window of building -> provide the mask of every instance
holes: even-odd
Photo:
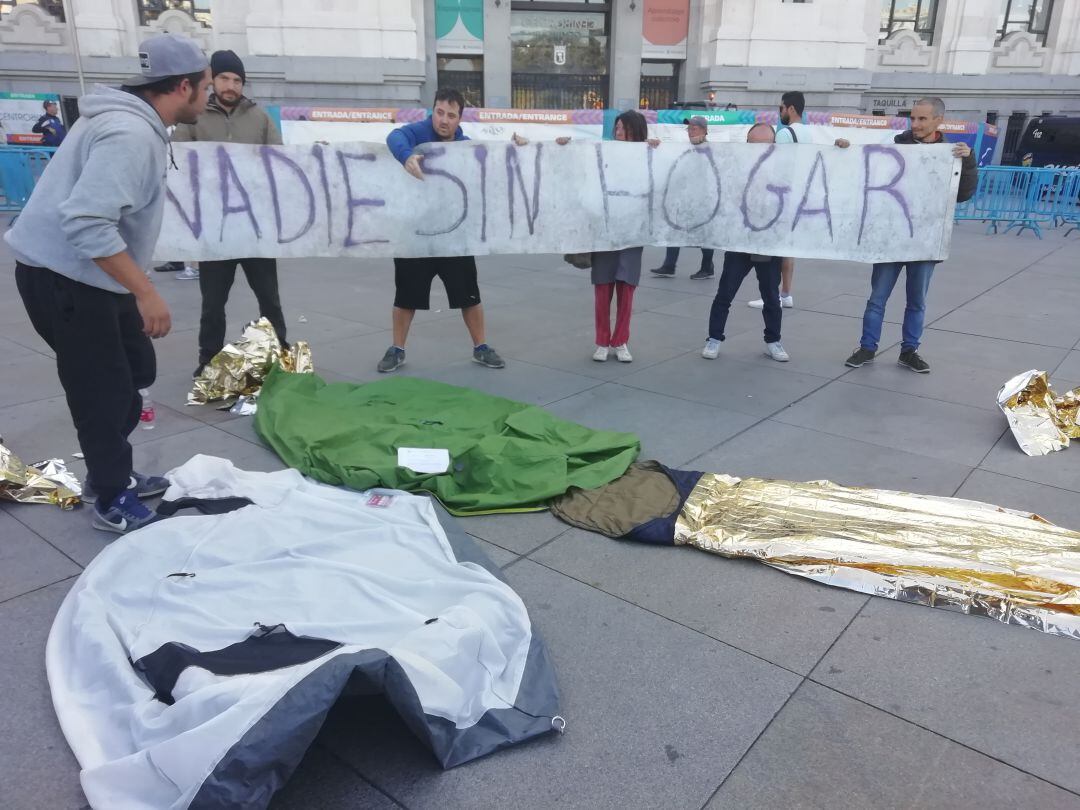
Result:
[[[54,17],[58,22],[66,22],[63,0],[0,0],[0,16],[10,13],[17,7],[23,5],[36,5]]]
[[[996,125],[998,120],[998,111],[988,111],[986,114],[986,123],[992,125]]]
[[[137,0],[137,2],[141,25],[147,25],[151,22],[157,20],[159,16],[167,11],[176,10],[186,14],[204,27],[211,28],[211,0]]]
[[[884,41],[895,32],[901,30],[910,30],[916,33],[928,44],[933,44],[936,19],[937,0],[881,0],[881,17],[879,35],[879,43]]]
[[[511,103],[514,108],[560,109],[603,109],[607,104],[609,60],[610,3],[583,2],[572,3],[532,2],[514,2],[511,7]]]
[[[467,106],[478,107],[484,106],[483,87],[483,57],[448,56],[437,56],[437,71],[438,85],[439,89],[450,87],[458,90],[464,97]]]
[[[644,109],[671,109],[678,96],[679,62],[670,62],[644,61],[641,65],[640,94],[639,108]]]
[[[998,30],[997,34],[999,42],[1008,35],[1015,32],[1028,32],[1036,35],[1039,44],[1045,44],[1055,0],[1000,0],[1000,11],[998,17]]]

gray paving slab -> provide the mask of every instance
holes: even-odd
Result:
[[[934,329],[1003,339],[1018,342],[1071,349],[1080,338],[1080,326],[1074,323],[1075,319],[1051,326],[1046,320],[1039,316],[1022,314],[1016,309],[1007,309],[1002,313],[989,313],[963,308],[932,322]]]
[[[549,808],[553,803],[592,808],[700,808],[798,684],[799,677],[523,559],[507,569],[508,579],[530,609],[531,617],[549,645],[560,681],[561,711],[568,723],[565,735],[550,736],[444,772],[388,712],[373,716],[370,703],[334,711],[320,739],[373,783],[411,808],[460,807]],[[755,684],[750,693],[736,685]]]
[[[80,573],[82,568],[24,526],[10,511],[0,512],[0,596],[0,602],[5,601]],[[48,504],[23,505],[23,508],[52,509],[58,508]]]
[[[615,540],[574,528],[529,557],[593,587],[619,597],[737,648],[800,674],[808,674],[867,599],[863,595],[819,585],[749,560],[731,560],[687,547],[655,546]]]
[[[478,537],[472,538],[497,567],[504,567],[518,560],[519,555],[488,542]]]
[[[62,394],[62,389],[57,375],[55,360],[32,351],[8,358],[0,356],[0,378],[5,382],[0,388],[0,408],[23,403],[38,401]]]
[[[910,383],[907,393],[887,391],[856,384],[859,374],[852,374],[790,406],[775,417],[777,421],[810,428],[824,432],[970,466],[976,466],[999,438],[1003,428],[1001,414],[979,408],[940,401],[920,396],[928,376],[909,373]],[[856,370],[871,373],[871,367]]]
[[[843,363],[858,343],[861,327],[859,321],[852,318],[798,309],[783,309],[781,332],[783,344],[792,359],[787,363],[775,363],[775,370],[835,379],[849,371]],[[722,357],[757,362],[764,354],[765,346],[762,327],[727,338],[720,348]]]
[[[665,363],[647,368],[619,380],[625,385],[715,406],[761,418],[784,408],[793,402],[828,384],[829,379],[798,371],[788,371],[772,368],[780,364],[764,356],[736,360],[723,354],[716,360],[704,360],[699,351],[682,355]]]
[[[1069,790],[1080,793],[1080,775],[1075,767],[1080,746],[1076,731],[1080,720],[1080,684],[1073,676],[1080,664],[1080,645],[1073,639],[1051,636],[1025,628],[1006,626],[989,619],[882,599],[871,599],[811,675],[823,684]]]
[[[975,469],[956,493],[957,497],[972,499],[1022,511],[1033,512],[1052,522],[1080,532],[1080,497],[1074,492],[980,469]]]
[[[403,806],[381,792],[349,768],[337,757],[322,746],[312,746],[283,789],[275,795],[269,806],[270,810],[351,810],[361,808],[368,810],[390,810]]]
[[[1059,377],[1063,380],[1067,381],[1066,386],[1073,381],[1080,380],[1080,351],[1072,350],[1066,356],[1055,370],[1051,376],[1051,383],[1055,390],[1063,394],[1062,387],[1057,381]]]
[[[1063,348],[1020,343],[929,328],[924,334],[920,353],[931,365],[931,374],[915,375],[897,364],[899,349],[883,351],[880,359],[851,373],[844,381],[904,393],[917,392],[919,396],[985,409],[1001,414],[996,401],[996,395],[1002,384],[1019,372],[1033,368],[1054,369],[1068,354]],[[912,376],[918,376],[917,383],[913,384]]]
[[[537,405],[546,405],[600,385],[596,379],[517,360],[508,361],[504,369],[491,369],[474,362],[470,358],[454,362],[424,375],[428,379],[482,391],[497,396]]]
[[[701,453],[701,448],[716,445],[758,421],[750,415],[611,383],[607,383],[559,401],[547,409],[560,417],[597,429],[636,433],[642,441],[641,459],[658,459],[669,466],[680,466]]]
[[[780,807],[831,810],[870,808],[903,808],[907,810],[953,807],[1010,808],[1023,806],[1080,808],[1078,796],[919,727],[809,681],[801,686],[707,806],[708,810],[769,810]]]
[[[901,451],[859,440],[836,436],[767,419],[744,433],[690,461],[686,466],[704,471],[730,474],[739,476],[801,481],[826,479],[848,486],[865,486],[950,496],[972,471],[967,465],[930,458],[919,454]]]
[[[982,469],[1061,489],[1080,492],[1080,453],[1076,451],[1080,444],[1074,441],[1069,448],[1043,456],[1028,456],[1022,452],[1014,436],[1006,427],[1000,439],[979,466]]]
[[[463,529],[471,535],[517,555],[527,554],[567,531],[570,527],[553,516],[548,510],[538,512],[471,516],[458,518]]]
[[[53,617],[74,580],[70,579],[0,604],[0,633],[3,639],[4,654],[0,658],[0,715],[3,719],[0,737],[0,790],[5,808],[46,808],[60,810],[74,810],[87,806],[79,782],[79,767],[62,734],[56,720],[47,685],[44,654],[46,641]]]

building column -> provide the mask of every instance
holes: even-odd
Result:
[[[637,109],[639,105],[642,49],[643,43],[643,10],[644,0],[628,3],[615,3],[611,13],[611,22],[609,84],[608,107],[619,110]]]
[[[510,38],[511,6],[510,0],[505,0],[497,7],[492,3],[485,3],[484,16],[484,50],[483,59],[484,87],[484,105],[493,108],[511,108],[511,77],[512,67]]]
[[[433,107],[435,95],[438,89],[438,70],[437,47],[435,16],[435,3],[422,0],[415,0],[414,5],[415,18],[421,23],[421,34],[417,39],[424,44],[425,82],[421,92],[421,103],[426,107]],[[422,4],[422,9],[416,8],[417,3]]]
[[[986,74],[990,67],[990,61],[994,48],[996,32],[996,15],[986,13],[986,0],[956,0],[945,4],[944,15],[940,20],[942,36],[940,40],[938,69],[942,72],[965,75],[970,74]]]
[[[678,101],[691,101],[702,100],[703,94],[701,87],[707,73],[703,68],[709,36],[707,32],[703,0],[691,0],[690,7],[686,58],[682,65],[678,86]]]
[[[121,12],[111,0],[71,0],[72,12],[77,30],[81,52],[83,57],[102,56],[135,56],[139,23],[135,2],[121,4]]]

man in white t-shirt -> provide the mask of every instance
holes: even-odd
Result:
[[[789,91],[782,95],[779,107],[779,123],[776,129],[775,144],[804,143],[812,143],[813,140],[802,121],[805,104],[804,94],[800,91]],[[792,284],[794,268],[794,258],[786,257],[781,260],[781,274],[780,297],[782,307],[793,308]],[[763,300],[757,299],[747,303],[751,308],[763,309]],[[851,144],[845,139],[840,138],[834,142],[837,147],[846,148]]]

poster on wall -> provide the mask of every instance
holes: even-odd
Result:
[[[467,55],[483,55],[484,15],[482,0],[435,0],[436,53],[440,54]]]
[[[645,0],[643,12],[643,36],[642,59],[686,59],[690,0]]]
[[[0,143],[15,145],[39,145],[44,136],[31,130],[44,113],[44,103],[49,100],[59,104],[59,96],[54,94],[13,93],[0,92]]]

